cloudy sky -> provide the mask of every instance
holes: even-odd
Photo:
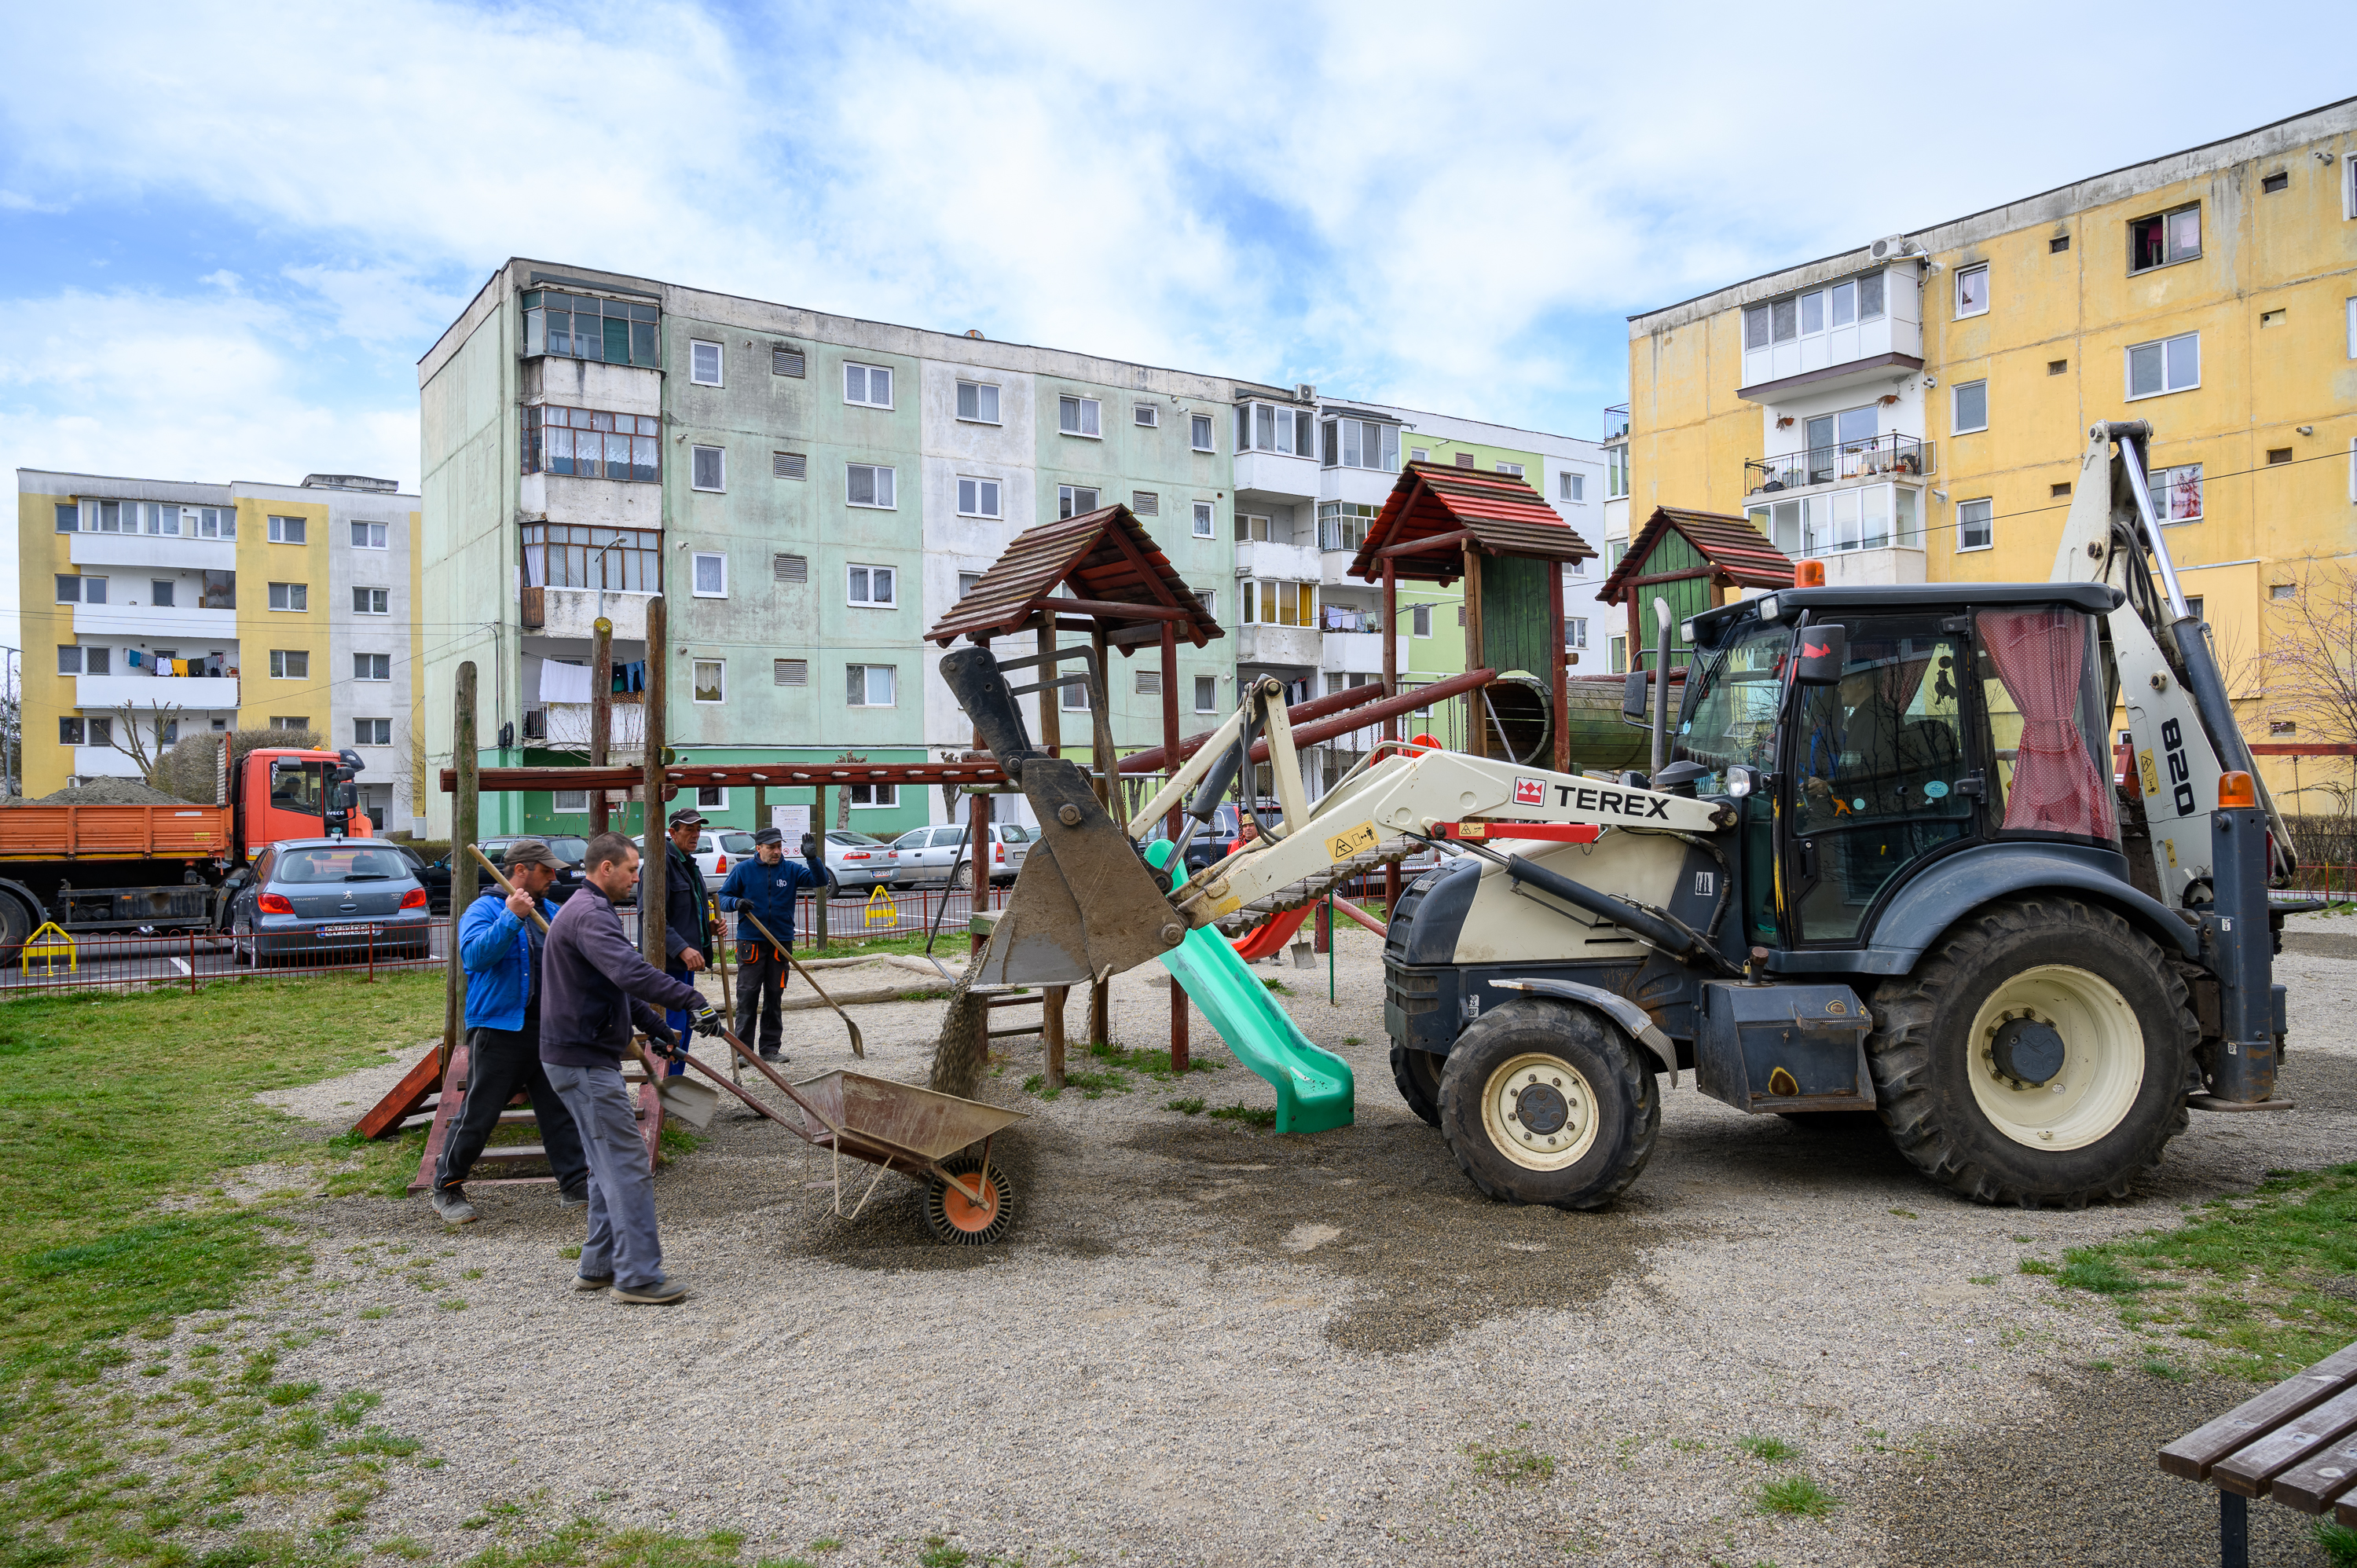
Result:
[[[2040,6],[1271,5],[1146,8],[952,3],[920,7],[565,4],[178,2],[7,7],[13,69],[0,102],[0,464],[152,477],[290,481],[313,469],[418,478],[414,361],[502,258],[524,253],[877,318],[1264,379],[1586,435],[1626,390],[1625,315],[1756,273],[2272,121],[2349,93],[2357,6],[2285,4],[2224,25],[2215,5],[2165,4],[2100,15]],[[0,635],[14,619],[14,547],[0,553]]]

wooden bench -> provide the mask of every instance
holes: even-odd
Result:
[[[2309,1515],[2332,1514],[2340,1524],[2357,1529],[2357,1344],[2352,1344],[2170,1444],[2158,1454],[2160,1469],[2170,1475],[2216,1486],[2220,1498],[2221,1568],[2248,1568],[2248,1503],[2266,1497]]]

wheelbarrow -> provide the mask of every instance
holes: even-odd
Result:
[[[935,1239],[952,1245],[980,1245],[998,1240],[1012,1220],[1014,1193],[1003,1167],[990,1162],[990,1144],[996,1132],[1026,1117],[1025,1113],[913,1086],[838,1069],[797,1085],[789,1082],[732,1032],[719,1033],[744,1064],[758,1070],[785,1094],[802,1112],[799,1122],[733,1083],[717,1068],[683,1052],[684,1061],[803,1141],[833,1154],[834,1211],[842,1215],[844,1156],[878,1166],[849,1216],[856,1220],[888,1169],[927,1181],[924,1217]]]

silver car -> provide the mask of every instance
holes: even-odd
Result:
[[[335,838],[274,842],[255,859],[253,880],[237,894],[231,907],[231,940],[239,961],[260,965],[311,954],[422,958],[428,952],[429,897],[409,858],[391,845],[368,839]]]
[[[865,893],[878,886],[888,886],[894,878],[892,849],[886,841],[850,830],[839,829],[827,831],[826,862],[841,891]]]
[[[941,885],[961,889],[974,886],[972,849],[962,849],[967,830],[963,824],[945,824],[910,830],[892,843],[892,887]],[[993,883],[1011,882],[1019,871],[1032,841],[1032,831],[1018,823],[992,823],[989,877]]]

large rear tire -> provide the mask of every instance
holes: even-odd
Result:
[[[1484,1193],[1503,1200],[1586,1210],[1608,1204],[1633,1183],[1650,1157],[1659,1128],[1661,1107],[1649,1061],[1617,1026],[1590,1009],[1556,1001],[1522,997],[1487,1013],[1459,1035],[1440,1076],[1439,1124],[1461,1169]]]
[[[1882,1120],[1900,1152],[1929,1177],[1978,1202],[2075,1208],[2096,1197],[2125,1197],[2138,1176],[2158,1165],[2169,1141],[2186,1129],[2199,1028],[2184,984],[2157,946],[2108,909],[2057,896],[2006,902],[1974,914],[1943,936],[1907,976],[1878,984],[1871,1004],[1877,1026],[1867,1043]]]
[[[18,963],[23,945],[41,921],[17,897],[6,892],[0,892],[0,965]]]
[[[1389,1054],[1394,1079],[1405,1102],[1425,1122],[1437,1129],[1441,1124],[1439,1103],[1440,1080],[1445,1059],[1431,1053],[1394,1045]]]

